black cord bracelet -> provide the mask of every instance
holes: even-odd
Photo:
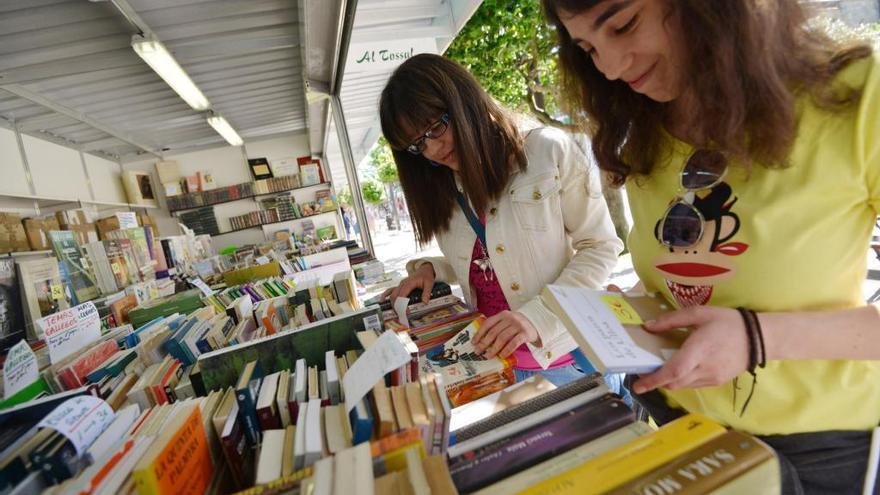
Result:
[[[753,380],[749,394],[744,403],[740,412],[740,416],[743,415],[753,396],[757,382],[756,367],[764,367],[765,363],[763,338],[757,316],[753,311],[743,307],[738,307],[737,310],[740,314],[744,323],[749,346],[749,366],[747,370],[752,376]],[[736,391],[737,385],[735,380],[734,387],[734,405],[736,401]]]

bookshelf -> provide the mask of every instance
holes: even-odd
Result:
[[[169,213],[174,213],[202,208],[249,199],[275,195],[293,191],[322,186],[329,186],[331,182],[319,182],[321,183],[304,186],[300,186],[293,188],[285,189],[273,192],[244,195],[233,199],[229,199],[206,203],[201,205],[183,208],[169,209]],[[172,196],[171,198],[179,198],[182,196],[189,196],[200,193],[190,193],[185,195]]]
[[[236,229],[232,229],[228,231],[222,232],[213,235],[221,235],[228,234],[245,230],[260,228],[263,226],[271,225],[289,222],[293,222],[305,219],[338,212],[338,208],[336,209],[330,210],[310,215],[303,216],[301,217],[271,222],[262,223]]]
[[[7,257],[18,257],[35,256],[52,255],[52,250],[40,250],[38,251],[22,251],[6,253],[0,254],[0,258]]]
[[[82,199],[76,198],[68,198],[50,197],[34,195],[26,195],[2,193],[0,197],[28,200],[34,201],[45,207],[59,206],[62,204],[78,204],[80,208],[84,205],[91,205],[126,208],[158,209],[158,206],[148,205],[142,205],[119,202],[112,202]]]

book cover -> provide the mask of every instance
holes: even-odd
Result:
[[[515,495],[524,488],[541,482],[546,479],[562,473],[604,453],[654,431],[648,424],[640,421],[636,421],[588,442],[506,478],[477,491],[474,495]]]
[[[153,186],[149,172],[137,170],[124,170],[122,174],[123,183],[129,202],[133,204],[149,206],[156,206],[156,199]]]
[[[428,349],[421,359],[420,367],[423,373],[436,373],[441,375],[446,391],[454,408],[512,385],[515,381],[513,370],[515,363],[513,356],[506,358],[496,357],[488,359],[475,352],[472,339],[487,318],[480,316],[444,344]]]
[[[671,462],[632,481],[616,488],[609,493],[615,495],[668,492],[673,491],[677,494],[700,494],[712,492],[768,461],[778,466],[773,450],[761,441],[747,434],[735,431],[729,431],[724,434],[714,438],[694,449],[687,452]],[[764,479],[762,485],[779,488],[778,482],[774,485],[770,479]]]
[[[24,315],[21,303],[18,280],[16,273],[14,260],[10,258],[0,259],[0,351],[5,351],[25,337],[25,330]]]
[[[457,487],[464,492],[474,491],[577,446],[634,421],[634,414],[619,397],[609,395],[601,399],[564,413],[537,426],[485,447],[450,459],[450,472]]]
[[[30,341],[43,340],[42,332],[35,324],[36,320],[70,307],[71,301],[66,297],[61,278],[58,262],[54,257],[36,260],[23,260],[18,262],[19,272],[19,280],[21,285],[27,337]]]
[[[52,250],[58,260],[65,283],[73,295],[74,299],[71,304],[80,304],[98,297],[98,288],[96,284],[95,276],[90,267],[83,257],[73,232],[66,230],[53,230],[48,233],[52,246]]]
[[[245,432],[251,445],[255,446],[259,444],[261,440],[259,422],[256,411],[256,405],[259,391],[263,376],[263,370],[258,361],[252,361],[247,364],[238,381],[235,387],[236,399],[239,406],[239,415],[245,428]]]
[[[561,320],[592,364],[600,371],[612,373],[650,373],[659,368],[672,353],[679,348],[686,336],[685,330],[657,333],[646,332],[640,325],[674,309],[659,296],[645,295],[634,295],[565,286],[549,285],[542,292],[541,297],[547,305]]]
[[[703,416],[696,414],[688,414],[665,425],[657,431],[618,447],[560,474],[522,490],[522,495],[551,495],[600,494],[642,475],[675,459],[692,449],[727,432],[724,427]]]
[[[192,403],[179,409],[132,471],[132,476],[139,493],[195,495],[204,493],[210,484],[213,473],[213,468],[202,418],[198,403]]]

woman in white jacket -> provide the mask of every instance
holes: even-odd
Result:
[[[422,287],[426,299],[435,280],[461,284],[468,303],[489,317],[474,340],[475,348],[487,357],[515,355],[517,381],[539,372],[558,386],[583,375],[570,353],[578,347],[559,320],[542,301],[539,294],[546,284],[555,284],[600,288],[611,271],[622,248],[602,196],[596,168],[572,138],[558,129],[542,128],[523,133],[462,66],[441,56],[425,54],[410,58],[395,71],[381,95],[380,112],[383,133],[390,143],[418,241],[423,244],[436,237],[444,257],[416,259],[407,264],[408,277],[396,288],[382,295],[394,299]]]

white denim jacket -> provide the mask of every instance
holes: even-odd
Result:
[[[527,170],[516,174],[498,201],[490,206],[486,219],[487,252],[510,308],[526,316],[537,329],[542,347],[528,345],[535,359],[543,368],[578,347],[561,322],[541,300],[540,291],[548,284],[601,288],[614,266],[624,245],[617,236],[602,194],[598,169],[571,136],[558,129],[540,128],[530,132],[525,139],[525,151],[528,163]],[[444,257],[415,259],[406,264],[409,274],[426,262],[432,263],[437,280],[449,283],[467,283],[469,290],[463,291],[469,305],[475,306],[475,295],[468,282],[472,251],[477,236],[457,204],[448,230],[436,237]]]

